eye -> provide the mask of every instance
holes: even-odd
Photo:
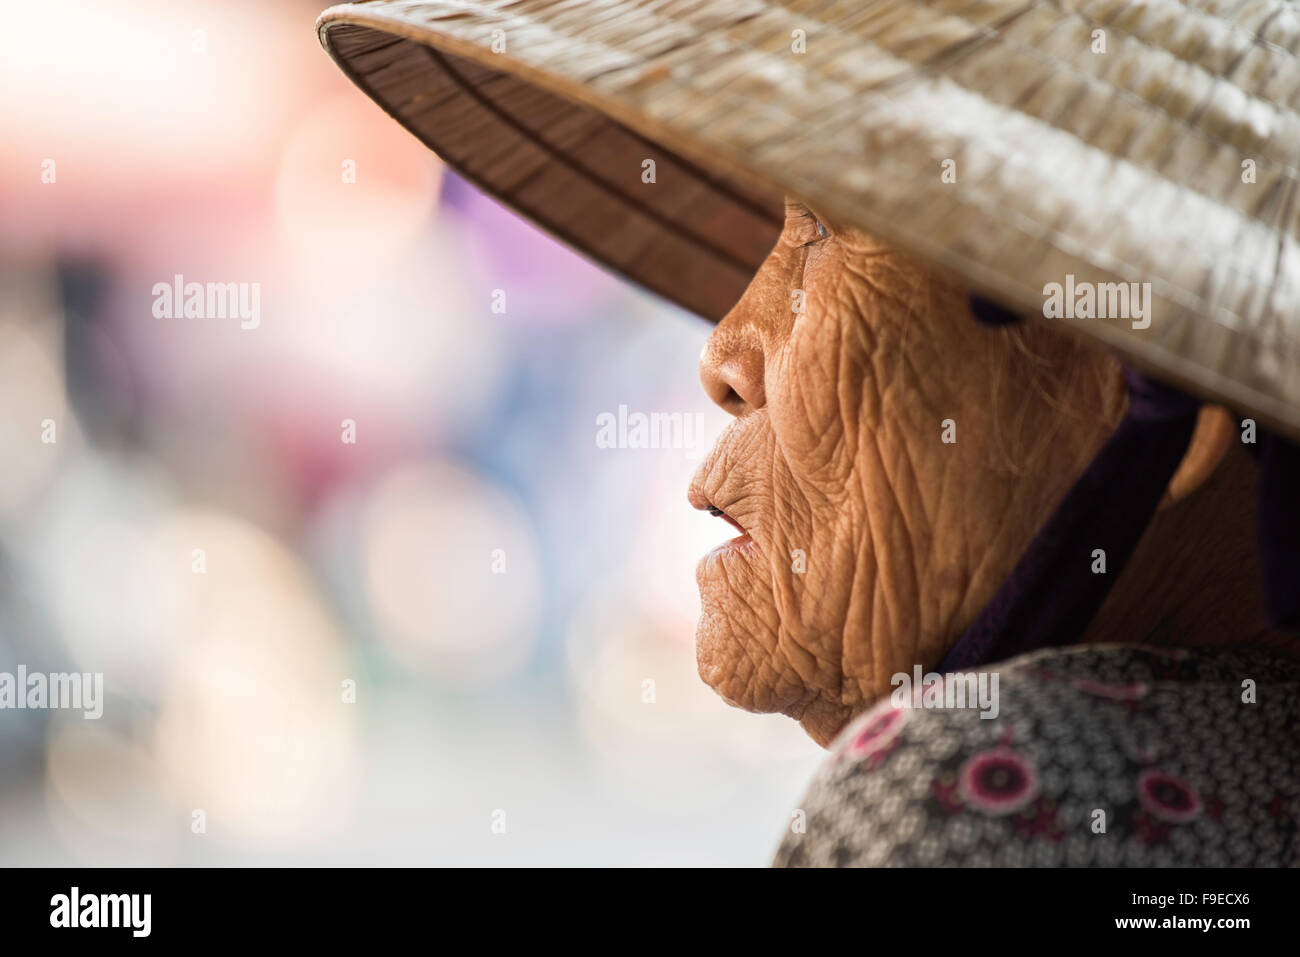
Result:
[[[798,244],[800,248],[811,246],[827,238],[831,235],[829,230],[823,222],[819,220],[809,207],[803,203],[791,201],[787,203],[787,215],[790,220],[797,222],[799,231],[799,235],[812,237]]]

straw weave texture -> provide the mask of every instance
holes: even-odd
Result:
[[[1137,364],[1300,437],[1300,205],[1295,196],[1300,148],[1300,13],[1279,0],[885,0],[779,3],[768,0],[476,0],[382,0],[330,8],[318,21],[322,43],[355,82],[453,167],[590,257],[713,321],[734,304],[780,231],[782,194],[798,195],[831,220],[859,225],[1029,313],[1042,314],[1047,283],[1151,283],[1150,327],[1115,318],[1058,320],[1117,349]],[[655,183],[641,181],[643,160],[655,159]]]

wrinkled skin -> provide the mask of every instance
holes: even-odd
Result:
[[[1116,360],[1036,321],[1005,330],[982,326],[969,316],[965,290],[857,231],[819,220],[805,206],[788,204],[785,230],[743,297],[714,331],[700,359],[701,379],[708,396],[736,417],[697,472],[689,495],[695,508],[718,507],[744,529],[750,538],[709,553],[696,569],[703,607],[696,640],[700,676],[729,703],[749,710],[790,714],[823,746],[853,717],[889,691],[892,674],[935,665],[1000,585],[1029,541],[1121,417],[1126,399]],[[1149,590],[1140,579],[1116,590],[1109,616],[1135,628]],[[1177,550],[1175,528],[1148,548]],[[941,441],[946,418],[955,421],[955,444]],[[794,312],[792,292],[804,292],[804,312]],[[1163,599],[1167,605],[1187,604],[1180,592]]]

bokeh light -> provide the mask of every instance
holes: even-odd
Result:
[[[538,632],[540,576],[527,516],[509,495],[461,467],[443,462],[397,469],[378,484],[367,503],[362,546],[365,558],[365,580],[381,638],[408,664],[460,685],[507,680],[526,660]]]
[[[7,864],[765,864],[822,752],[788,719],[735,712],[699,681],[694,660],[695,562],[730,532],[685,502],[688,479],[727,418],[700,393],[695,365],[708,328],[584,261],[463,182],[356,90],[320,49],[311,24],[323,4],[51,0],[9,10],[0,53],[0,167],[0,670],[103,672],[107,703],[99,721],[66,711],[0,711],[0,860]],[[155,317],[152,288],[180,273],[187,281],[258,284],[261,307],[256,329],[223,319]],[[595,417],[620,407],[701,417],[701,440],[690,448],[598,449]],[[511,822],[503,835],[490,829],[497,810]]]

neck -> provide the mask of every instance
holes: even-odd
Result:
[[[1158,511],[1121,576],[1084,635],[1085,643],[1142,643],[1188,647],[1225,646],[1257,646],[1300,656],[1300,640],[1270,629],[1263,610],[1261,577],[1257,557],[1256,470],[1248,454],[1237,444],[1204,484],[1179,503]]]

